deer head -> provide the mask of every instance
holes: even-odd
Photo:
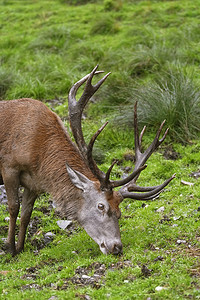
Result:
[[[138,131],[137,114],[137,103],[135,104],[134,115],[135,156],[135,167],[132,173],[124,179],[114,181],[109,178],[116,161],[114,161],[106,173],[102,172],[98,167],[92,156],[92,152],[95,140],[109,122],[107,122],[95,133],[87,146],[84,138],[81,125],[82,114],[85,107],[91,97],[99,88],[110,74],[106,74],[98,83],[92,86],[92,80],[95,75],[104,71],[97,71],[98,65],[93,70],[93,71],[74,84],[69,93],[68,101],[69,105],[69,116],[72,132],[79,151],[82,158],[96,179],[94,182],[81,173],[67,165],[67,171],[72,182],[82,193],[82,199],[81,208],[77,218],[80,223],[99,246],[101,251],[106,254],[110,253],[118,254],[122,252],[122,246],[118,222],[121,215],[119,205],[125,198],[136,200],[149,200],[157,197],[175,176],[175,175],[168,179],[161,185],[149,187],[139,187],[136,182],[142,170],[146,168],[145,162],[164,140],[168,132],[168,128],[161,139],[159,139],[165,120],[161,125],[152,143],[145,152],[141,151],[142,138],[145,130],[145,126],[140,135]],[[76,100],[76,95],[79,87],[86,82],[85,88],[79,100]],[[118,187],[122,187],[117,191],[113,190]]]

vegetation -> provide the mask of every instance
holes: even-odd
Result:
[[[125,175],[126,170],[132,168],[132,162],[126,159],[128,155],[134,155],[133,146],[133,133],[128,126],[132,124],[134,102],[138,99],[140,125],[148,124],[144,140],[144,147],[153,139],[153,133],[164,119],[170,128],[170,134],[162,148],[149,159],[148,166],[141,176],[139,183],[143,185],[155,185],[177,172],[177,177],[159,198],[147,203],[126,200],[121,206],[122,214],[120,225],[124,253],[122,257],[106,256],[100,253],[98,247],[78,225],[74,224],[64,231],[57,226],[56,221],[60,218],[49,203],[49,197],[43,196],[36,201],[28,234],[25,252],[14,258],[0,250],[0,299],[48,299],[54,296],[58,299],[149,299],[199,299],[200,278],[199,251],[200,239],[199,216],[200,211],[199,196],[199,181],[198,177],[200,144],[198,140],[200,127],[199,114],[200,105],[199,100],[199,18],[200,10],[199,1],[156,1],[106,0],[102,1],[66,0],[1,0],[0,5],[0,99],[9,99],[25,97],[37,98],[46,103],[65,120],[67,115],[67,94],[73,83],[91,71],[96,64],[100,63],[100,68],[112,73],[95,97],[92,105],[88,108],[83,126],[87,140],[108,119],[110,123],[98,139],[95,154],[102,170],[106,171],[113,158],[118,158],[119,162],[112,172],[114,178]],[[8,228],[6,205],[0,204],[0,249],[2,249]],[[45,236],[47,232],[55,233],[51,237]]]
[[[149,83],[144,86],[132,89],[131,92],[133,98],[129,100],[130,104],[123,107],[121,117],[116,117],[116,121],[121,124],[130,125],[133,127],[133,109],[135,101],[132,99],[137,99],[140,105],[139,113],[139,117],[141,125],[147,125],[151,128],[159,127],[161,120],[166,120],[170,130],[170,136],[173,141],[178,141],[186,144],[199,135],[200,113],[200,89],[196,86],[191,78],[186,76],[180,72],[171,72],[164,75],[166,76],[161,76],[161,78]]]

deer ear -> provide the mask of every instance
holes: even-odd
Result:
[[[66,163],[66,166],[69,177],[71,181],[75,186],[83,191],[85,191],[94,183],[84,175],[78,171],[77,171],[73,169]]]

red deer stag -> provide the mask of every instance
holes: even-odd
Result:
[[[163,138],[159,139],[164,122],[161,125],[153,142],[145,152],[141,153],[141,142],[144,128],[139,137],[138,131],[136,107],[135,105],[135,153],[136,161],[134,171],[125,179],[114,181],[109,178],[114,162],[105,174],[99,169],[92,156],[92,151],[95,140],[107,123],[96,132],[87,146],[84,139],[81,127],[82,112],[88,101],[106,79],[110,73],[106,74],[97,84],[92,85],[91,81],[94,75],[102,72],[95,67],[93,71],[74,84],[69,93],[69,116],[72,132],[75,139],[76,145],[71,140],[59,117],[40,101],[31,99],[20,99],[0,102],[0,115],[2,127],[0,133],[0,168],[1,172],[0,183],[5,185],[7,196],[10,219],[7,243],[8,250],[14,255],[23,250],[26,230],[29,223],[34,203],[39,194],[46,192],[51,194],[57,206],[67,217],[78,221],[90,236],[99,246],[101,251],[105,254],[109,253],[118,254],[122,253],[122,247],[118,222],[120,215],[119,203],[125,198],[141,200],[147,200],[156,197],[174,177],[174,175],[159,186],[149,187],[139,187],[135,183],[141,171],[146,167],[145,162],[165,138],[168,130],[164,134]],[[24,187],[22,198],[20,226],[17,243],[15,245],[15,234],[16,220],[19,212],[20,204],[18,196],[18,190],[20,186]],[[86,83],[82,96],[76,102],[76,92],[85,81]],[[114,188],[122,186],[117,192]]]

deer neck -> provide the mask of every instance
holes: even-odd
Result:
[[[65,216],[71,219],[77,219],[77,213],[81,206],[82,193],[79,189],[74,186],[69,178],[66,167],[66,163],[70,165],[74,169],[82,173],[90,179],[94,181],[93,175],[84,162],[78,151],[75,146],[71,141],[67,134],[64,134],[62,140],[59,134],[57,142],[55,137],[51,136],[54,142],[49,141],[49,144],[45,145],[45,149],[43,149],[41,163],[38,169],[37,176],[39,179],[39,183],[43,191],[49,193],[53,199],[58,210],[58,211],[62,212]]]

